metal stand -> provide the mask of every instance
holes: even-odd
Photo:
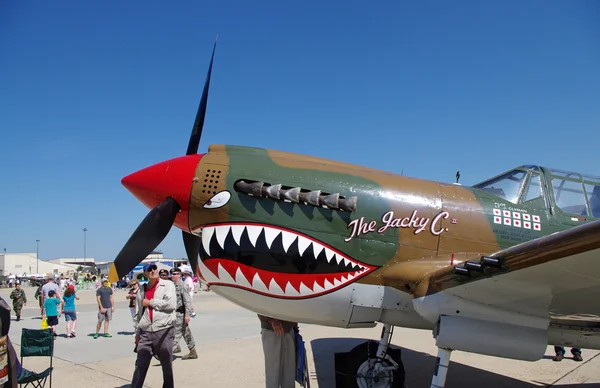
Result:
[[[449,366],[450,358],[452,350],[443,348],[438,348],[437,365],[433,376],[432,381],[430,388],[443,388],[445,385],[446,378]]]

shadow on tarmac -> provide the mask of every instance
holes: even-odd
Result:
[[[335,387],[334,354],[340,352],[348,352],[361,343],[373,339],[369,338],[323,338],[310,341],[316,371],[309,371],[311,380],[317,380],[319,387]],[[538,388],[549,385],[541,383],[541,385],[525,382],[506,376],[451,361],[445,387],[450,388],[469,387],[473,386],[491,388]],[[433,373],[436,363],[436,358],[426,353],[418,352],[402,347],[402,359],[406,373],[406,379],[405,383],[407,388],[418,387],[430,387]],[[600,383],[582,384],[552,385],[553,388],[600,388]],[[566,358],[562,362],[572,360]]]

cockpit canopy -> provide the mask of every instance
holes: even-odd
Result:
[[[600,218],[600,177],[581,174],[574,172],[528,165],[516,168],[510,171],[473,186],[512,203],[516,204],[525,203],[529,205],[552,208],[556,209],[568,214]]]

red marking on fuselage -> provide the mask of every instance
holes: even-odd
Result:
[[[299,293],[299,296],[291,295],[281,295],[270,292],[266,292],[251,288],[246,287],[236,283],[229,283],[220,281],[210,282],[209,285],[218,285],[239,288],[265,295],[288,299],[298,299],[308,297],[314,297],[326,294],[342,288],[366,275],[374,269],[368,270],[358,276],[356,271],[341,273],[313,274],[295,274],[274,272],[257,269],[228,259],[212,258],[203,260],[204,265],[220,280],[218,270],[220,264],[229,274],[236,273],[238,267],[249,283],[252,287],[254,276],[257,274],[268,290],[272,281],[266,279],[274,279],[284,293],[288,283]],[[304,295],[300,294],[300,283],[309,289],[314,292],[314,284],[315,282],[325,288],[325,280],[332,285],[336,279],[343,283],[336,287],[314,294]],[[348,282],[348,275],[357,275],[354,279]],[[233,276],[234,282],[237,277]]]

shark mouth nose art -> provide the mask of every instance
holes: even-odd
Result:
[[[195,229],[194,233],[201,234],[202,238],[200,270],[200,276],[211,285],[219,285],[240,288],[261,294],[282,298],[299,299],[314,297],[335,291],[370,273],[377,268],[355,260],[322,242],[296,231],[271,225],[243,223],[228,223],[225,224],[208,225]]]

